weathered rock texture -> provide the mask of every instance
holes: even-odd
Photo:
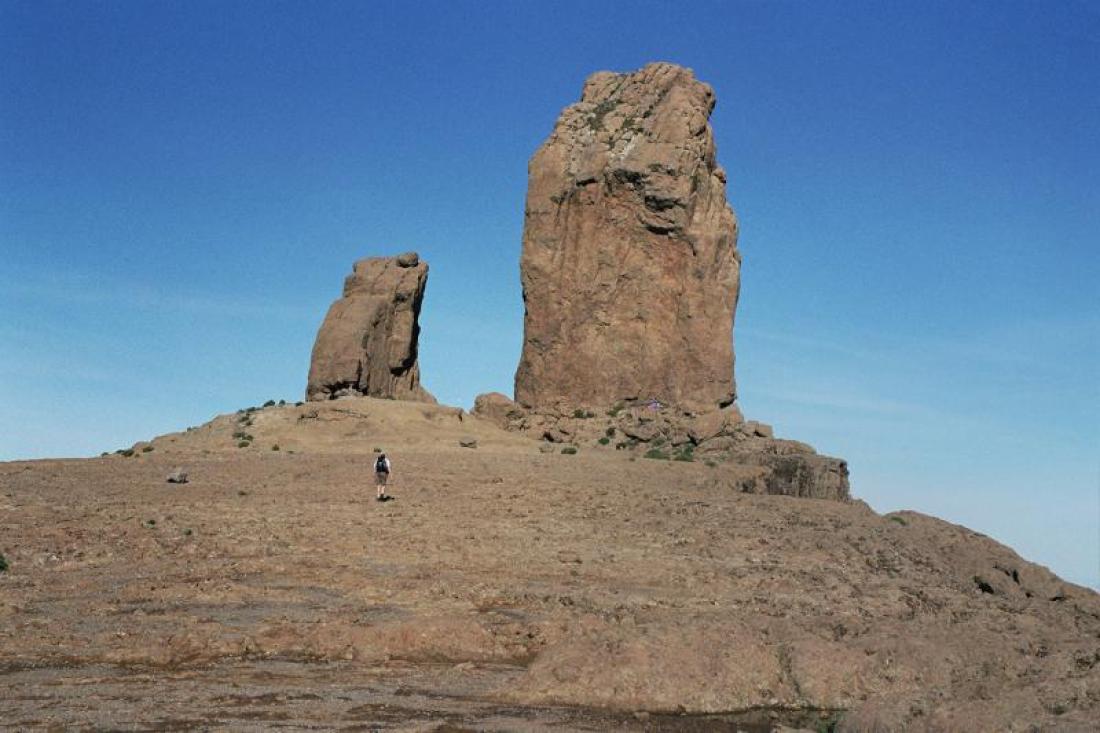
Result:
[[[571,446],[599,452],[624,452],[657,460],[704,463],[716,469],[711,476],[714,483],[742,493],[779,495],[845,501],[850,499],[847,461],[819,454],[808,444],[775,437],[770,426],[754,421],[745,421],[736,405],[692,414],[661,407],[616,405],[606,411],[596,412],[581,408],[528,410],[498,393],[478,395],[472,414],[509,431],[522,433],[551,445]]]
[[[732,326],[739,287],[740,258],[736,248],[737,222],[725,196],[725,173],[716,163],[713,135],[708,119],[716,101],[712,88],[696,80],[689,69],[658,62],[631,74],[596,73],[586,81],[581,101],[563,110],[551,135],[530,160],[521,273],[526,310],[523,352],[514,383],[516,400],[528,408],[561,404],[605,406],[624,400],[656,398],[666,404],[716,408],[734,401]]]
[[[306,394],[308,400],[324,400],[346,395],[365,395],[375,397],[434,402],[434,398],[420,385],[418,358],[419,315],[428,273],[428,265],[413,252],[393,257],[367,258],[356,262],[352,274],[346,278],[342,297],[332,304],[318,333],[313,350]]]

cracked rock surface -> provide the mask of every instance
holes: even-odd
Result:
[[[523,350],[515,381],[516,401],[531,409],[563,403],[606,406],[621,400],[654,398],[668,404],[714,409],[734,401],[732,326],[739,287],[740,258],[736,248],[737,221],[725,197],[725,173],[716,161],[714,140],[708,120],[716,100],[712,88],[696,80],[689,69],[666,63],[653,63],[631,74],[596,73],[586,81],[581,100],[563,110],[551,134],[530,160],[521,270],[526,312]]]
[[[420,384],[418,356],[419,316],[428,274],[428,265],[412,252],[393,257],[366,258],[356,262],[352,274],[345,279],[342,297],[332,304],[319,331],[313,348],[306,392],[307,400],[315,401],[347,396],[364,396],[430,402],[435,400]]]

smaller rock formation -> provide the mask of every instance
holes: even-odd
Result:
[[[428,275],[428,266],[414,251],[394,257],[365,258],[356,262],[351,275],[346,278],[342,297],[332,304],[319,331],[313,348],[306,392],[306,400],[317,401],[346,396],[359,396],[431,402],[436,400],[420,385],[418,358],[419,315]]]

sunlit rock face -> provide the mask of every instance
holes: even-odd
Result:
[[[716,101],[713,90],[684,67],[658,62],[628,74],[597,72],[586,81],[580,101],[563,110],[550,136],[530,160],[521,271],[526,312],[523,350],[515,381],[515,401],[528,408],[568,404],[606,405],[630,399],[656,399],[664,404],[703,409],[727,405],[735,399],[732,328],[739,287],[740,258],[736,248],[737,221],[725,197],[725,173],[717,164],[709,117]]]

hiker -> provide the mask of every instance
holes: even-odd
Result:
[[[377,494],[376,501],[385,501],[389,498],[386,494],[386,488],[391,469],[391,463],[385,453],[380,453],[375,462],[375,478]]]

